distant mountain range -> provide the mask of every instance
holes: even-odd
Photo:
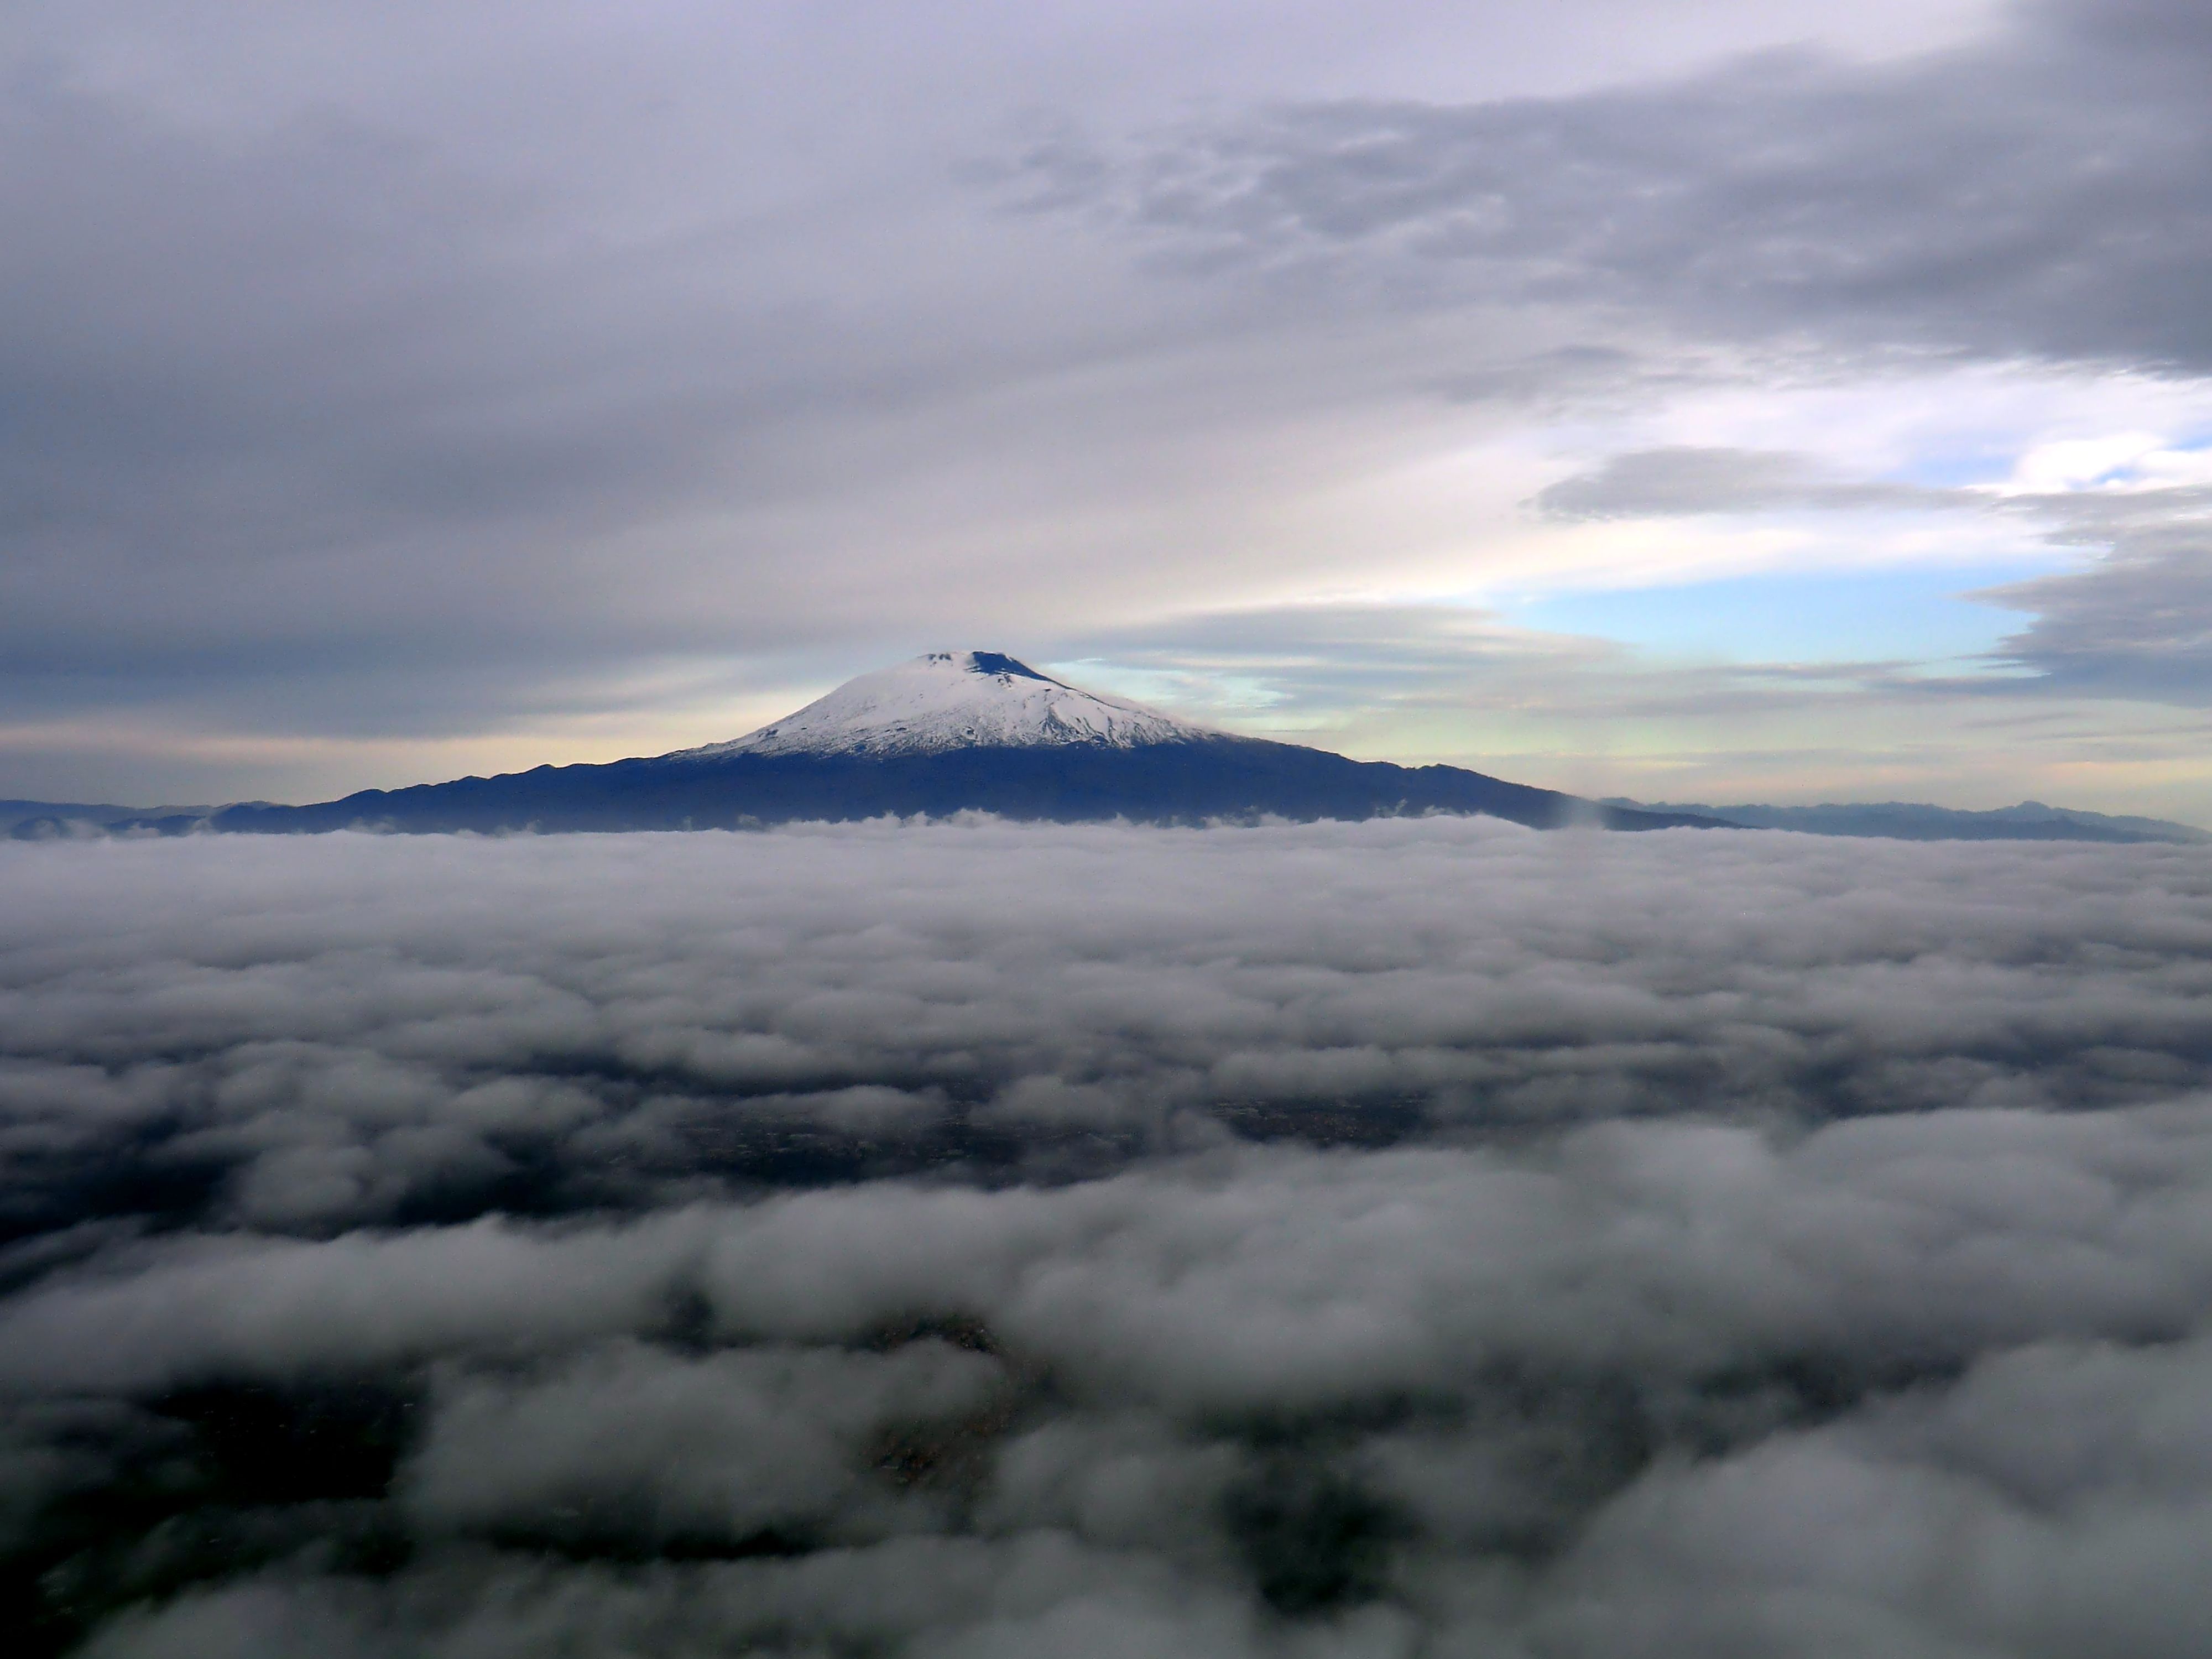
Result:
[[[2024,805],[2002,813],[1953,813],[1934,807],[1705,808],[1593,801],[1449,766],[1406,767],[1209,730],[1129,702],[1074,688],[1000,653],[940,652],[858,678],[789,716],[737,740],[654,757],[370,791],[304,806],[257,802],[141,811],[102,805],[0,800],[0,827],[17,839],[213,832],[301,833],[352,829],[406,832],[605,831],[749,827],[787,822],[988,812],[1017,819],[1197,823],[1212,821],[1352,819],[1430,812],[1491,815],[1540,829],[1584,824],[1609,829],[1778,827],[1832,834],[2021,839],[2212,840],[2185,826]]]
[[[141,808],[109,804],[64,803],[28,799],[0,799],[0,831],[17,840],[96,837],[106,834],[175,835],[193,832],[222,809],[207,805]]]
[[[2074,841],[2198,844],[2212,842],[2212,832],[2171,821],[2054,807],[2033,800],[1989,811],[1960,811],[1922,804],[1892,802],[1786,806],[1763,805],[1650,805],[1607,797],[1607,805],[1663,813],[1689,814],[1753,828],[1785,830],[1826,836],[1918,840]]]

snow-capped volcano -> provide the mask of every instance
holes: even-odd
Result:
[[[1487,813],[1539,828],[1585,823],[1638,830],[1716,821],[1595,803],[1445,765],[1411,768],[1208,729],[1121,699],[1082,691],[1000,653],[939,652],[858,678],[785,718],[737,740],[663,755],[373,791],[300,807],[252,803],[222,809],[202,822],[217,831],[302,832],[345,829],[475,831],[750,829],[793,822],[945,817],[977,811],[1026,821],[1199,823],[1277,817],[1308,821],[1430,812]]]
[[[684,758],[706,759],[741,754],[860,757],[911,756],[975,748],[1053,748],[1075,746],[1121,749],[1216,738],[1222,735],[1124,700],[1085,691],[1052,678],[1008,655],[990,651],[934,652],[853,679],[791,714],[736,740],[681,752]]]

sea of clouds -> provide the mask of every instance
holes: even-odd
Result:
[[[34,1632],[24,1651],[108,1656],[1023,1655],[1616,1656],[2203,1655],[2212,1630],[2212,856],[2197,848],[1850,842],[1758,832],[1536,833],[1476,819],[1188,830],[975,823],[496,840],[353,836],[0,845],[0,1626]]]

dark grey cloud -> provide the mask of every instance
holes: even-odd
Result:
[[[818,277],[842,254],[833,229],[801,252],[791,224],[775,242],[738,181],[690,203],[708,228],[681,238],[626,236],[578,179],[513,177],[449,140],[343,110],[311,110],[243,132],[182,124],[116,92],[23,76],[1,100],[0,202],[18,229],[0,262],[9,318],[0,335],[0,384],[26,418],[0,450],[10,705],[20,714],[146,697],[285,732],[446,732],[562,701],[564,685],[663,657],[805,646],[808,624],[787,613],[771,634],[726,611],[636,602],[610,614],[611,538],[645,536],[710,501],[769,511],[816,470],[793,436],[830,418],[891,420],[902,404],[994,378],[987,351],[949,349],[951,328],[883,339]],[[708,586],[764,560],[741,531],[701,573],[676,549],[663,585]]]
[[[1832,842],[1783,835],[1540,836],[1469,820],[1195,831],[963,824],[672,836],[54,843],[3,849],[0,1331],[0,1589],[48,1650],[126,1655],[583,1651],[1307,1652],[2193,1654],[2212,1616],[2192,1572],[2212,1483],[2202,1397],[2212,1334],[2212,1117],[2205,1104],[2212,882],[2199,848]]]
[[[2033,672],[2044,686],[2059,690],[2201,706],[2212,697],[2212,489],[2180,488],[2045,501],[2043,508],[2058,521],[2055,539],[2098,547],[2099,556],[2084,569],[1990,589],[1981,598],[2035,615],[2033,622],[2003,644],[2004,659]]]
[[[2155,36],[2156,13],[2038,12],[1992,37],[1899,59],[1940,8],[1641,7],[1408,9],[1352,27],[1328,9],[1061,9],[1042,23],[1008,7],[927,30],[875,6],[705,15],[645,6],[621,25],[511,9],[287,8],[253,26],[184,25],[156,4],[82,11],[40,3],[0,24],[0,202],[15,232],[0,254],[0,401],[20,412],[0,450],[0,633],[16,793],[124,798],[349,788],[369,762],[312,758],[316,742],[503,734],[665,704],[672,675],[711,700],[806,683],[988,626],[1037,640],[1279,593],[1301,558],[1335,586],[1335,550],[1291,553],[1266,517],[1285,478],[1326,475],[1313,454],[1424,399],[1630,401],[1742,370],[1715,341],[1792,337],[2189,360],[2187,292],[2167,279],[2197,260],[2191,38]],[[1730,44],[1808,35],[1892,53],[1696,71]],[[1082,135],[1139,131],[1203,92],[1231,112],[1151,152],[1126,156]],[[1127,258],[1132,218],[1227,280],[1163,283]],[[1058,208],[997,214],[971,179],[994,153]],[[1491,102],[1313,101],[1346,86],[1455,89]],[[1417,292],[1456,306],[1445,343],[1407,330],[1396,299]],[[1316,276],[1287,304],[1238,271]],[[1312,330],[1316,297],[1355,325]]]
[[[635,33],[508,16],[514,34],[404,6],[368,29],[302,8],[213,63],[161,15],[90,21],[42,8],[0,32],[0,207],[16,230],[0,253],[0,406],[18,411],[0,448],[0,644],[11,724],[112,712],[214,731],[303,738],[449,734],[634,701],[635,679],[688,664],[714,693],[811,672],[825,639],[906,641],[923,622],[859,571],[908,568],[915,547],[821,518],[823,495],[934,483],[988,421],[975,402],[1089,355],[1113,328],[1004,307],[1052,265],[961,201],[945,181],[957,118],[925,122],[894,152],[793,87],[839,76],[881,83],[878,34],[824,25],[765,44],[742,18],[715,28],[641,15]],[[878,87],[877,117],[925,94]]]
[[[1843,363],[2029,359],[2196,374],[2212,359],[2194,276],[2212,248],[2212,131],[2197,94],[2212,50],[2191,7],[2146,4],[2021,6],[1985,37],[1916,58],[1865,63],[1802,53],[1770,54],[1679,78],[1553,97],[1474,102],[1295,101],[1082,150],[1066,140],[1041,167],[1058,182],[1057,210],[1085,211],[1138,238],[1157,266],[1296,314],[1513,308],[1524,316],[1579,317],[1586,339],[1450,380],[1458,395],[1541,402],[1699,375],[1694,346],[1732,340],[1831,374]],[[1681,446],[1622,453],[1538,493],[1530,505],[1553,520],[1787,512],[1967,510],[2017,514],[2031,535],[2097,550],[2088,568],[1984,595],[2037,615],[1996,656],[2016,674],[1959,684],[1966,692],[2134,698],[2194,706],[2204,701],[2203,503],[2195,491],[2154,491],[2124,503],[1979,494],[1840,475],[1808,455]],[[1348,639],[1329,644],[1334,679],[1369,685]],[[1713,703],[1686,684],[1679,698]]]
[[[2146,0],[2119,7],[2071,3],[2024,6],[1986,38],[1914,58],[1866,64],[1801,52],[1769,53],[1662,84],[1464,105],[1368,100],[1286,103],[1264,114],[1190,126],[1073,167],[1054,163],[1058,186],[1151,238],[1164,258],[1195,270],[1261,275],[1304,303],[1589,303],[1687,334],[1834,351],[1931,350],[2203,370],[2212,360],[2212,334],[2194,297],[2212,242],[2212,123],[2199,96],[2212,52],[2196,7]]]

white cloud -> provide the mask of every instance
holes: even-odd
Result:
[[[1615,1652],[2194,1653],[2204,1634],[2189,1560],[2212,1497],[2200,1398],[2212,1316],[2212,1111],[2203,1091],[2212,873],[2194,848],[1843,842],[1758,834],[1540,835],[1474,820],[1200,831],[977,824],[496,841],[346,836],[0,848],[0,1046],[7,1052],[0,1260],[0,1548],[73,1596],[91,1653],[526,1653],[560,1634],[580,1652],[887,1646],[919,1651]],[[81,1522],[115,1492],[165,1492],[143,1522]]]

